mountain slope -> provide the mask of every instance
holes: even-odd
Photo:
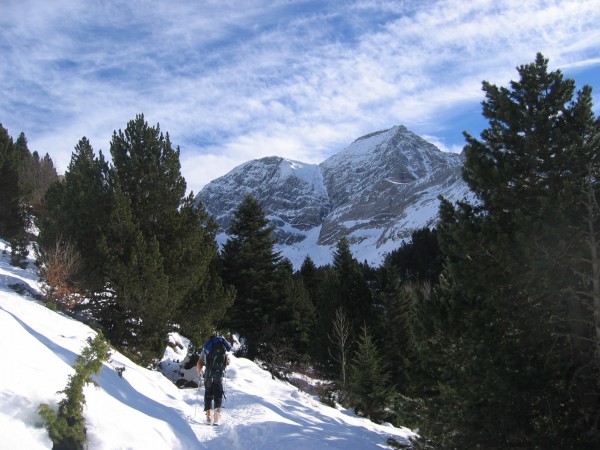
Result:
[[[346,148],[318,165],[307,164],[278,157],[270,157],[248,162],[206,185],[197,198],[216,219],[221,231],[219,242],[225,242],[233,212],[247,194],[253,195],[262,205],[275,228],[276,248],[298,268],[308,254],[318,264],[330,263],[332,250],[343,235],[348,238],[355,257],[378,265],[386,253],[398,247],[402,241],[408,239],[414,229],[433,224],[437,216],[440,194],[454,201],[469,194],[461,175],[462,159],[460,155],[443,152],[402,126],[391,128],[359,138]]]
[[[351,411],[327,407],[289,384],[274,380],[250,360],[234,358],[225,382],[227,395],[224,405],[224,424],[219,427],[210,427],[195,420],[202,417],[202,389],[179,389],[161,373],[139,367],[118,352],[114,352],[96,379],[99,388],[87,386],[84,391],[86,398],[85,416],[90,450],[103,449],[188,450],[199,449],[369,449],[384,448],[388,436],[403,440],[412,434],[410,430],[375,424],[365,419],[356,417]],[[52,444],[36,411],[39,403],[48,403],[54,408],[61,397],[57,392],[66,386],[68,375],[73,373],[71,366],[85,344],[86,338],[96,333],[87,325],[52,311],[31,296],[39,294],[36,269],[31,262],[27,271],[8,265],[9,255],[2,253],[0,257],[0,354],[3,360],[3,369],[0,373],[0,449],[51,449]],[[0,251],[6,250],[8,244],[0,239]],[[116,368],[125,368],[122,378],[118,374]]]

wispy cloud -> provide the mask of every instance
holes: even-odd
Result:
[[[64,171],[75,143],[85,134],[95,147],[107,153],[112,133],[141,111],[152,125],[158,122],[182,152],[183,172],[190,188],[197,192],[202,185],[247,160],[273,154],[308,162],[319,162],[363,134],[402,123],[445,148],[456,150],[471,115],[478,121],[482,79],[502,85],[515,77],[515,66],[532,61],[538,50],[549,58],[553,68],[600,71],[600,12],[596,0],[427,0],[423,1],[361,0],[346,2],[311,0],[247,1],[219,0],[178,0],[171,2],[92,0],[4,0],[0,17],[0,84],[2,88],[0,120],[13,136],[24,130],[33,149],[49,153]]]

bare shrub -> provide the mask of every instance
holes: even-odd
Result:
[[[284,343],[271,343],[269,344],[264,344],[261,348],[262,359],[259,365],[264,369],[270,372],[273,379],[278,379],[288,381],[291,374],[291,361],[296,353],[290,347]]]
[[[41,250],[40,254],[41,272],[41,276],[45,283],[42,288],[45,300],[63,309],[69,310],[73,310],[80,301],[80,297],[77,290],[74,282],[74,278],[80,269],[82,264],[81,257],[71,242],[62,242],[59,240],[53,246]]]
[[[346,390],[347,382],[348,354],[350,342],[350,324],[342,308],[338,308],[336,311],[336,315],[332,325],[332,334],[328,334],[328,338],[334,347],[334,352],[329,348],[330,357],[340,366],[340,378],[339,382],[342,390]]]

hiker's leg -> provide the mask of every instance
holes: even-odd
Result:
[[[213,382],[213,391],[214,397],[215,409],[217,409],[221,408],[223,397],[224,392],[222,383],[222,380],[217,381]]]
[[[212,409],[212,404],[215,399],[215,389],[214,391],[215,384],[209,378],[205,383],[204,407],[204,411],[208,411]]]

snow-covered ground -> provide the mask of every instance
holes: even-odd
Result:
[[[203,389],[179,389],[161,373],[140,367],[118,352],[114,352],[96,379],[99,387],[87,386],[84,391],[86,399],[85,412],[89,449],[271,449],[367,449],[386,448],[387,438],[393,437],[401,441],[413,434],[410,430],[375,424],[354,415],[352,411],[328,407],[289,384],[274,379],[250,360],[234,357],[227,373],[223,423],[219,428],[203,424],[202,401]],[[56,392],[65,388],[68,375],[73,373],[71,366],[86,343],[86,338],[96,334],[88,326],[69,317],[53,312],[32,296],[39,292],[37,269],[32,263],[24,270],[9,266],[6,242],[0,240],[0,357],[3,361],[0,373],[0,449],[51,449],[52,445],[36,409],[43,402],[55,407],[62,397]],[[14,290],[14,285],[20,286],[21,295]],[[116,371],[123,368],[122,378]]]

